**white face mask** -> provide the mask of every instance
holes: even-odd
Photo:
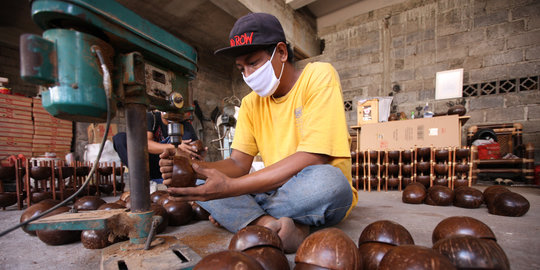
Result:
[[[258,69],[247,77],[242,74],[244,80],[249,87],[261,97],[267,97],[273,94],[276,90],[279,85],[280,81],[283,72],[284,66],[283,62],[279,78],[275,78],[275,73],[271,62],[277,47],[273,51],[271,59]]]

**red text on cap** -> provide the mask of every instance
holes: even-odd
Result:
[[[246,45],[252,44],[253,31],[249,35],[249,37],[247,33],[245,33],[241,35],[237,35],[230,39],[230,46],[233,47],[233,46]]]

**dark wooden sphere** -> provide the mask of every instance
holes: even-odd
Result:
[[[519,194],[514,192],[503,192],[498,194],[494,197],[493,201],[488,207],[488,212],[495,215],[508,216],[513,217],[517,217],[525,215],[528,211],[530,207],[530,203],[526,198]]]
[[[150,194],[150,199],[152,203],[157,203],[162,196],[168,196],[168,192],[164,190],[158,190]]]
[[[80,166],[82,167],[77,167],[76,170],[76,176],[86,176],[88,175],[90,171],[90,167],[86,166]]]
[[[104,200],[96,196],[86,196],[79,199],[74,203],[73,207],[79,211],[83,211],[96,210],[102,205],[106,203]]]
[[[378,172],[378,165],[376,164],[369,164],[370,171],[372,175],[376,175]]]
[[[107,210],[118,209],[127,208],[123,205],[122,205],[115,203],[106,203],[99,206],[97,210]]]
[[[377,270],[381,260],[382,260],[386,253],[396,246],[385,243],[373,242],[367,242],[360,245],[358,249],[359,249],[359,253],[363,270]]]
[[[384,256],[379,265],[379,270],[393,270],[426,269],[449,270],[457,269],[448,258],[438,253],[432,249],[426,247],[411,245],[404,245],[402,246],[398,246],[393,248]]]
[[[169,223],[169,216],[166,209],[161,205],[153,203],[151,205],[151,210],[155,213],[152,215],[157,216],[161,216],[163,220],[158,226],[156,229],[156,233],[161,233],[165,231]]]
[[[419,160],[428,161],[430,160],[431,150],[431,148],[429,147],[422,147],[417,149],[417,155],[419,159]]]
[[[156,203],[164,206],[166,204],[170,202],[172,202],[172,201],[169,195],[168,194],[166,195],[162,195],[161,198],[160,197]]]
[[[200,155],[204,154],[205,150],[205,148],[202,141],[200,140],[196,140],[194,141],[189,143],[190,146],[195,146],[196,148],[196,150],[195,150],[198,155]]]
[[[125,187],[125,183],[120,182],[116,182],[116,191],[118,191],[123,192]]]
[[[15,166],[1,166],[0,164],[0,180],[9,179],[11,179],[15,177]]]
[[[194,202],[191,204],[194,214],[196,220],[208,220],[210,215],[210,213],[203,208],[198,204]]]
[[[484,202],[483,193],[479,190],[471,187],[463,186],[455,189],[454,192],[454,203],[453,201],[454,206],[465,208],[476,208],[480,207]]]
[[[398,187],[399,185],[399,178],[395,177],[389,177],[387,181],[388,181],[388,187],[393,188]]]
[[[452,216],[454,217],[449,217],[443,220],[437,225],[433,231],[432,236],[432,243],[435,243],[442,239],[458,235],[467,235],[485,239],[496,240],[495,235],[488,225],[477,219],[471,217],[465,216]]]
[[[110,194],[114,191],[114,186],[111,184],[100,184],[99,187],[98,187],[101,193]]]
[[[30,177],[36,180],[43,180],[48,178],[51,177],[52,173],[52,171],[50,167],[42,166],[44,167],[38,166],[34,166],[30,168]]]
[[[120,200],[115,201],[114,203],[115,203],[124,207],[124,208],[128,208],[126,206],[126,202],[123,201],[119,199]]]
[[[194,270],[232,270],[243,269],[264,270],[260,264],[253,258],[248,255],[238,251],[228,250],[219,252],[213,253],[204,257],[204,258],[195,265]]]
[[[438,163],[434,164],[434,171],[436,175],[447,175],[448,173],[448,165],[443,163]]]
[[[485,204],[489,207],[489,205],[491,205],[496,195],[506,192],[511,192],[509,189],[503,186],[499,186],[495,185],[496,186],[491,186],[485,189],[483,193],[484,199]]]
[[[477,238],[469,235],[456,235],[439,241],[434,244],[433,249],[434,250],[445,256],[459,269],[501,269],[503,270],[510,269],[508,258],[502,248],[493,240]]]
[[[416,182],[421,184],[425,186],[424,187],[428,188],[430,185],[430,176],[428,175],[417,175],[416,178]]]
[[[105,229],[101,229],[103,230],[86,230],[82,231],[81,236],[81,241],[84,247],[88,249],[101,249],[106,247],[112,244],[114,242],[109,240],[109,230]]]
[[[52,199],[52,193],[47,191],[38,191],[36,192],[32,192],[31,195],[31,199],[32,203],[37,203],[43,201],[43,200]]]
[[[449,151],[446,149],[439,149],[435,150],[435,157],[436,161],[448,161],[449,157]]]
[[[44,200],[36,204],[34,204],[27,208],[22,214],[20,218],[20,223],[24,222],[29,219],[42,213],[56,205],[56,204],[60,202],[61,201],[57,201],[50,199],[46,200]],[[21,228],[27,233],[35,237],[36,233],[35,231],[30,231],[26,229],[26,225]]]
[[[299,262],[295,264],[294,270],[331,270],[331,269],[324,267],[322,267],[315,265],[305,263],[301,263]]]
[[[39,230],[35,232],[40,240],[48,245],[61,245],[75,242],[80,240],[81,231],[52,230],[51,230]],[[48,217],[67,212],[71,209],[69,207],[63,206],[44,216]]]
[[[183,202],[171,201],[163,206],[166,210],[169,215],[169,226],[179,226],[187,224],[192,220],[193,216],[193,212],[191,206],[188,202]]]
[[[427,195],[427,193],[426,189],[424,185],[416,182],[413,182],[406,186],[406,187],[403,191],[402,196],[402,200],[404,203],[413,204],[419,204],[423,203]]]
[[[250,248],[242,252],[253,258],[261,265],[263,269],[268,270],[286,270],[290,269],[289,263],[287,258],[283,252],[279,249],[273,247],[267,246],[261,246],[257,247]]]
[[[403,151],[402,152],[402,161],[405,162],[411,162],[413,158],[412,159],[413,152],[410,150],[405,150]]]
[[[412,169],[412,165],[410,164],[403,164],[402,167],[402,174],[408,176],[412,175],[411,174]]]
[[[304,263],[332,269],[358,269],[361,265],[357,247],[353,241],[349,237],[349,236],[339,229],[335,228],[324,228],[308,236],[302,243],[298,249],[295,258],[295,263]]]
[[[231,239],[228,249],[231,250],[242,251],[246,250],[250,248],[262,246],[270,246],[278,249],[283,252],[283,245],[281,240],[277,233],[266,227],[262,226],[255,225],[251,225],[243,228],[238,231]]]
[[[461,116],[465,115],[466,111],[466,108],[462,105],[461,105],[457,104],[459,105],[455,105],[449,108],[447,112],[448,115],[452,115],[456,114],[460,116]]]
[[[0,207],[5,207],[10,206],[16,203],[17,203],[17,196],[16,192],[3,192],[1,193],[0,194]]]
[[[433,180],[433,185],[448,186],[448,179],[444,177],[438,177]]]
[[[466,178],[458,178],[454,180],[454,188],[463,187],[468,186],[469,184],[469,180]]]
[[[352,150],[351,153],[351,159],[353,162],[356,161],[356,153],[358,153],[354,150]]]
[[[124,169],[124,167],[115,167],[115,175],[120,176],[122,173],[123,175]]]
[[[194,172],[190,158],[185,156],[173,156],[173,169],[172,173],[171,182],[168,186],[173,187],[191,187],[195,186],[196,178],[195,172]]]
[[[113,170],[113,169],[114,168],[106,166],[108,167],[101,167],[97,168],[97,172],[101,175],[104,176],[108,176],[112,174]]]
[[[73,176],[74,172],[74,167],[64,166],[60,167],[56,167],[55,170],[55,177],[58,178],[60,177],[60,171],[62,175],[62,179],[69,178],[67,177]]]
[[[421,161],[417,163],[417,171],[421,173],[428,174],[430,170],[430,162],[426,161]]]
[[[362,232],[359,238],[358,244],[359,246],[365,243],[370,242],[374,242],[385,243],[397,246],[401,245],[414,244],[414,241],[411,235],[406,228],[399,224],[395,222],[387,220],[381,220],[372,223],[367,226]]]
[[[455,152],[456,160],[469,159],[470,149],[466,148],[459,148],[461,149],[456,149]]]
[[[410,184],[413,183],[412,178],[408,177],[403,177],[402,180],[402,187],[404,188]]]
[[[469,164],[459,163],[455,165],[455,171],[458,173],[468,173],[469,169]]]
[[[393,163],[397,163],[399,160],[400,151],[394,150],[390,151],[388,151],[388,158],[389,160],[395,162]]]
[[[397,176],[399,172],[399,165],[397,164],[388,164],[388,174],[391,175]]]
[[[127,201],[127,200],[130,196],[130,192],[128,191],[124,192],[123,192],[120,197],[119,199],[125,202]]]
[[[378,183],[378,179],[377,178],[372,176],[372,177],[368,179],[368,183],[370,184],[371,188],[376,188]]]
[[[379,154],[379,151],[374,150],[370,150],[372,151],[369,151],[369,155],[370,161],[371,163],[375,163],[377,162],[377,158]]]
[[[454,198],[454,191],[449,188],[445,186],[441,186],[437,185],[436,186],[430,187],[427,192],[427,196],[425,200],[425,203],[429,205],[440,206],[449,206],[453,204]]]

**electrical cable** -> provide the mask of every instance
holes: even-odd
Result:
[[[97,55],[103,74],[103,83],[106,94],[106,98],[107,116],[105,133],[104,133],[96,159],[86,179],[80,188],[72,195],[63,201],[59,203],[53,207],[42,213],[23,222],[11,227],[4,231],[0,232],[0,237],[1,237],[15,230],[20,227],[26,226],[27,224],[31,222],[39,219],[57,209],[65,205],[72,200],[81,192],[86,188],[98,165],[108,134],[111,121],[111,113],[110,102],[112,86],[110,74],[108,69],[105,63],[101,50],[97,45],[93,45],[91,48],[93,52]]]

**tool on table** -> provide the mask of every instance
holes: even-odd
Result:
[[[32,18],[44,31],[42,36],[27,34],[21,36],[21,76],[25,81],[42,86],[42,102],[45,109],[56,118],[85,122],[108,122],[120,107],[125,111],[127,136],[131,201],[131,211],[67,213],[35,221],[27,225],[29,230],[53,229],[78,230],[107,228],[128,234],[131,242],[117,244],[104,249],[102,255],[102,269],[117,269],[122,265],[130,269],[170,267],[183,269],[192,267],[201,258],[186,246],[173,239],[165,240],[158,238],[145,246],[151,249],[155,245],[169,245],[159,253],[139,253],[150,234],[153,213],[150,209],[150,203],[147,138],[146,133],[146,111],[151,106],[169,114],[172,142],[176,146],[181,143],[182,128],[179,124],[183,114],[194,109],[183,104],[189,99],[188,81],[194,78],[197,66],[195,49],[114,1],[82,0],[33,0],[31,10]],[[130,249],[134,252],[120,252]]]

